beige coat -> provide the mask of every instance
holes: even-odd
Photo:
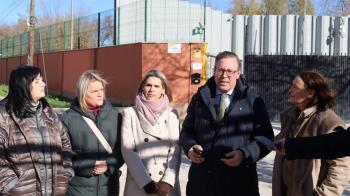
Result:
[[[273,196],[309,196],[313,195],[332,196],[341,195],[349,180],[350,174],[350,158],[348,157],[340,158],[332,160],[310,159],[288,160],[279,155],[276,155],[274,164],[273,177],[273,182],[272,186],[273,190]],[[346,127],[344,123],[332,110],[328,110],[314,113],[300,130],[298,134],[296,133],[302,123],[303,118],[298,118],[294,107],[281,115],[281,132],[276,136],[276,140],[289,136],[290,137],[304,137],[313,136],[330,133],[338,126]],[[308,111],[305,116],[313,112],[312,111]]]
[[[161,114],[156,125],[152,126],[142,114],[136,112],[135,107],[125,108],[123,113],[122,130],[122,154],[127,166],[127,176],[124,194],[126,196],[138,196],[147,195],[143,189],[144,186],[152,180],[156,182],[163,181],[175,187],[178,187],[178,176],[181,159],[181,153],[178,141],[179,137],[179,121],[177,115],[169,108]],[[175,188],[170,195],[179,195],[179,189]]]

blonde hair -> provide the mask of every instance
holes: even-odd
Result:
[[[158,70],[153,69],[149,71],[148,71],[143,78],[139,86],[138,93],[142,92],[145,84],[148,78],[151,77],[155,77],[160,79],[162,84],[163,89],[165,90],[165,94],[167,95],[170,102],[172,101],[172,92],[169,85],[168,81],[166,77],[162,72]]]
[[[91,82],[98,81],[102,83],[104,90],[108,82],[104,79],[103,79],[101,75],[98,71],[94,70],[88,70],[84,72],[83,72],[79,78],[78,82],[77,83],[77,96],[79,103],[80,109],[85,113],[89,111],[88,108],[87,104],[85,100],[88,89],[88,87]]]

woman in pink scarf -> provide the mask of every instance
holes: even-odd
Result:
[[[135,101],[135,106],[125,109],[123,114],[122,129],[122,152],[127,168],[127,176],[124,194],[126,196],[159,195],[163,196],[170,195],[180,195],[178,184],[178,176],[181,159],[181,153],[178,142],[179,136],[179,121],[176,111],[169,106],[172,96],[167,80],[164,74],[156,70],[150,70],[145,76],[141,82]]]

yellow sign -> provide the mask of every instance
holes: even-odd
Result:
[[[195,48],[194,51],[194,58],[201,58],[202,56],[202,52],[200,48]]]

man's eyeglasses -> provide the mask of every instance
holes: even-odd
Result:
[[[215,69],[215,74],[222,76],[226,71],[226,75],[230,77],[234,75],[240,71],[238,70],[234,70],[230,69],[224,70],[226,69]]]

